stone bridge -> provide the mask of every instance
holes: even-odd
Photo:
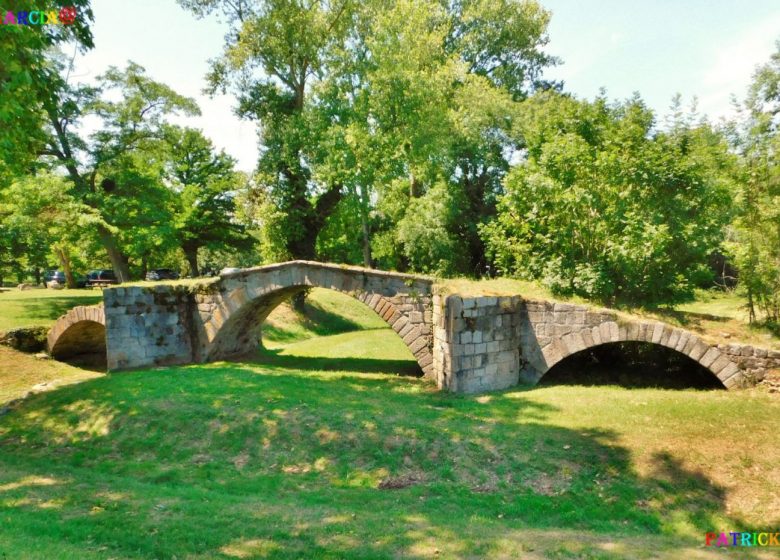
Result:
[[[520,296],[472,297],[442,294],[432,278],[306,261],[291,262],[247,269],[211,281],[149,286],[121,286],[104,290],[104,314],[101,307],[75,308],[56,323],[48,338],[51,355],[64,358],[83,351],[86,345],[97,351],[105,348],[109,370],[214,361],[249,354],[256,350],[262,334],[262,324],[272,310],[294,294],[311,287],[329,288],[352,296],[378,314],[406,344],[424,375],[448,391],[471,393],[501,389],[521,383],[536,383],[550,368],[571,355],[599,345],[629,341],[653,343],[677,351],[709,369],[729,390],[757,382],[771,369],[780,367],[780,353],[738,344],[714,346],[689,331],[658,322],[620,316],[614,311],[586,306],[524,299]]]
[[[47,335],[47,350],[53,358],[65,360],[83,354],[106,353],[105,318],[103,305],[96,305],[92,306],[78,306],[71,309],[57,321]]]

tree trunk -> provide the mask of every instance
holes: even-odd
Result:
[[[291,296],[291,305],[294,310],[295,311],[302,314],[305,310],[305,300],[309,290],[303,290]]]
[[[372,268],[370,238],[370,226],[368,218],[368,203],[367,188],[364,186],[360,186],[360,207],[363,249],[363,260],[365,268]]]
[[[198,246],[193,246],[186,245],[182,247],[184,254],[190,268],[190,274],[192,277],[196,277],[200,276],[197,253],[198,253]]]
[[[97,228],[99,237],[103,245],[107,252],[117,279],[121,283],[130,281],[130,277],[129,268],[126,256],[119,249],[113,234],[104,226],[98,224]]]
[[[34,269],[34,274],[35,282],[36,286],[41,284],[41,270],[37,265]]]
[[[54,250],[59,261],[61,267],[65,275],[67,287],[73,289],[77,288],[77,284],[72,270],[70,257],[66,249],[59,245],[55,245]]]

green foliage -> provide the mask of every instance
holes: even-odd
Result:
[[[72,184],[62,177],[43,173],[14,182],[0,194],[0,224],[7,237],[13,239],[12,247],[9,256],[14,256],[13,265],[39,271],[49,268],[51,263],[57,263],[54,267],[65,271],[70,287],[75,287],[75,270],[83,270],[90,256],[89,247],[92,236],[90,232],[99,224],[105,225],[97,211],[74,197],[72,191]]]
[[[501,180],[509,166],[508,155],[517,147],[511,131],[516,102],[537,85],[540,70],[556,60],[543,52],[549,14],[534,1],[479,0],[444,3],[433,1],[354,2],[306,4],[281,0],[234,2],[211,0],[183,0],[179,3],[200,17],[221,10],[232,27],[222,56],[214,62],[209,78],[212,90],[232,90],[238,98],[238,114],[261,122],[261,148],[251,220],[262,225],[265,258],[338,256],[352,262],[425,270],[480,272],[484,268],[483,247],[475,225],[492,217]],[[422,203],[438,225],[434,235],[412,224],[417,207],[415,200],[442,184],[444,199],[460,207]],[[441,249],[458,248],[449,258]]]
[[[413,269],[422,272],[443,275],[452,275],[458,268],[458,256],[465,257],[457,249],[457,240],[454,234],[457,204],[443,182],[435,184],[424,196],[410,200],[406,213],[397,226],[397,238],[403,247],[403,253]]]
[[[171,198],[173,219],[172,223],[174,240],[184,253],[193,276],[199,276],[198,251],[203,248],[218,249],[249,249],[254,243],[253,238],[246,234],[244,226],[236,222],[234,193],[246,188],[246,178],[235,171],[235,160],[222,151],[217,152],[211,142],[198,130],[188,128],[168,127],[166,133],[165,175],[174,194]]]
[[[78,16],[72,25],[3,25],[0,46],[0,122],[4,124],[0,128],[0,190],[4,187],[12,176],[29,172],[42,152],[46,150],[46,137],[44,130],[46,107],[64,85],[62,78],[50,57],[51,49],[73,45],[82,51],[92,48],[93,44],[90,27],[93,17],[89,0],[72,0],[67,4],[76,8]],[[8,11],[15,12],[32,9],[29,1],[11,0],[3,3],[1,12],[3,19]],[[63,4],[49,0],[35,2],[33,10],[58,11]]]
[[[756,71],[744,105],[742,122],[732,124],[732,139],[741,157],[737,177],[740,188],[738,192],[738,214],[729,246],[739,271],[739,281],[747,296],[751,320],[763,319],[776,325],[780,322],[780,128],[778,121],[780,104],[780,41],[769,62]]]
[[[512,170],[505,183],[506,193],[500,199],[498,220],[481,228],[487,244],[500,272],[541,279],[557,293],[580,295],[598,300],[645,304],[670,303],[692,298],[693,288],[707,277],[706,258],[719,246],[731,201],[721,173],[729,160],[723,140],[705,124],[664,133],[653,131],[653,116],[637,98],[621,104],[608,105],[603,98],[591,103],[552,93],[542,93],[530,99],[520,129],[527,143],[527,159]]]
[[[161,166],[158,154],[164,145],[163,133],[165,120],[176,113],[191,115],[199,113],[195,103],[148,77],[139,65],[129,62],[124,71],[111,66],[99,79],[97,87],[77,86],[60,83],[45,104],[47,118],[45,163],[63,169],[72,183],[71,193],[80,202],[97,210],[102,220],[95,227],[100,242],[104,247],[118,278],[122,281],[130,280],[129,260],[132,256],[141,260],[151,252],[164,248],[168,238],[167,192],[160,180]],[[94,118],[95,129],[87,138],[79,127],[88,116]],[[61,73],[66,69],[61,64],[54,67]]]

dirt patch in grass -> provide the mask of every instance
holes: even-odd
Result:
[[[410,474],[412,473],[398,476],[384,478],[378,484],[377,488],[383,490],[396,490],[410,487],[419,484],[423,481],[423,477],[418,474]]]

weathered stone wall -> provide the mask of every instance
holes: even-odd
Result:
[[[466,298],[451,294],[451,296],[434,296],[434,344],[435,378],[439,387],[456,392],[473,393],[508,388],[518,383],[520,368],[520,348],[519,309],[523,304],[520,297],[490,297]]]
[[[142,286],[118,287],[104,290],[107,366],[109,370],[189,363],[193,361],[190,318],[191,295],[185,290],[166,285]]]
[[[753,385],[763,381],[770,372],[775,371],[780,374],[780,350],[768,350],[763,348],[740,344],[719,344],[718,349],[729,357],[732,362],[736,363],[742,371],[747,385]]]
[[[432,280],[417,276],[305,261],[294,262],[248,269],[222,277],[215,291],[196,295],[197,311],[194,320],[198,333],[195,353],[199,361],[209,361],[253,351],[262,333],[262,322],[275,307],[295,293],[310,287],[327,288],[350,295],[364,303],[386,321],[403,340],[417,360],[424,374],[431,375],[433,358],[431,352],[431,304]]]
[[[128,286],[104,290],[105,319],[101,308],[76,308],[56,324],[49,336],[49,347],[71,348],[74,341],[93,346],[99,345],[97,331],[79,327],[104,321],[108,368],[113,370],[149,366],[212,361],[253,351],[261,337],[262,322],[275,307],[290,296],[309,287],[323,287],[351,295],[376,312],[400,336],[416,358],[424,374],[434,380],[440,388],[456,392],[473,393],[507,388],[520,383],[536,383],[551,367],[572,354],[597,345],[624,341],[651,342],[677,351],[707,367],[729,389],[758,383],[773,369],[780,370],[780,352],[737,344],[712,346],[693,333],[658,322],[623,318],[613,311],[572,304],[527,300],[519,296],[477,297],[433,295],[433,280],[423,277],[303,261],[246,269],[203,286]]]
[[[432,374],[431,332],[432,312],[431,295],[433,280],[415,276],[303,261],[246,269],[223,277],[215,282],[200,288],[163,285],[151,287],[119,287],[105,290],[108,366],[111,370],[155,365],[213,361],[254,351],[261,336],[262,322],[275,307],[294,294],[311,287],[323,287],[351,295],[371,308],[397,332],[417,360],[425,376]]]
[[[565,303],[525,300],[519,297],[482,297],[470,298],[436,295],[433,300],[434,366],[433,376],[439,387],[453,391],[471,393],[507,388],[518,383],[536,383],[551,367],[572,354],[600,344],[629,341],[654,343],[678,351],[711,370],[728,389],[754,384],[762,379],[768,370],[780,367],[780,353],[742,345],[712,346],[693,333],[658,322],[624,319],[612,311]]]

